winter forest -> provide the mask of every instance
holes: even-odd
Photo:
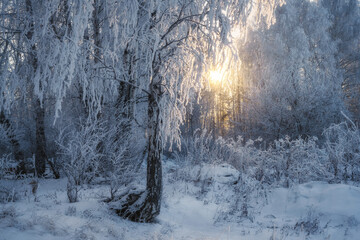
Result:
[[[279,239],[360,239],[360,0],[0,0],[0,240],[37,239],[95,239],[154,240],[177,239],[182,240]]]

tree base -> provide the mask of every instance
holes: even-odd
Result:
[[[111,209],[115,211],[118,215],[126,219],[134,222],[138,222],[153,223],[158,215],[159,215],[160,211],[156,211],[153,206],[148,199],[148,195],[146,191],[131,191],[111,201]]]

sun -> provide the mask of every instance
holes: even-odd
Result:
[[[209,73],[209,79],[211,83],[216,84],[217,84],[221,82],[223,78],[223,73],[221,71],[217,70],[211,70]]]

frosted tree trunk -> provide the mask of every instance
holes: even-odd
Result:
[[[160,212],[162,189],[162,177],[161,154],[162,143],[160,133],[160,121],[159,117],[160,113],[159,103],[160,97],[155,84],[150,84],[150,92],[148,101],[148,140],[147,173],[146,191],[131,192],[119,197],[122,202],[119,209],[117,207],[116,212],[121,216],[132,221],[139,222],[153,222]]]
[[[95,46],[94,53],[95,58],[94,59],[95,65],[98,64],[98,63],[101,58],[101,51],[100,53],[101,45],[101,38],[100,31],[101,33],[101,28],[100,23],[101,25],[100,13],[102,10],[101,1],[97,0],[95,0],[93,6],[94,4],[94,8],[92,16],[93,18],[92,20],[93,24],[93,28],[94,34],[93,39],[94,37],[94,42]]]
[[[34,101],[35,110],[36,134],[36,140],[35,163],[35,168],[37,176],[42,176],[45,171],[45,167],[47,159],[46,152],[46,143],[44,125],[44,117],[45,115],[44,108],[42,108],[39,98],[33,97],[37,99],[30,98]],[[32,68],[33,73],[37,71],[38,62],[36,54],[36,44],[32,43],[30,52],[28,56],[28,63]],[[28,32],[26,33],[26,37],[31,43],[34,33],[34,25],[31,21]],[[26,2],[26,10],[31,18],[33,14],[32,1],[28,0]],[[32,84],[31,80],[28,81]],[[33,91],[32,87],[30,91]],[[32,92],[29,94],[33,95]]]
[[[148,217],[153,218],[160,213],[161,200],[162,188],[162,176],[161,153],[161,149],[162,145],[159,126],[160,124],[159,117],[160,111],[158,103],[159,101],[159,95],[151,88],[151,94],[149,97],[148,115],[149,119],[149,127],[148,131],[149,136],[148,143],[147,170],[147,183],[146,187],[147,197],[147,203],[150,208]]]
[[[134,87],[132,87],[132,84],[135,84],[135,80],[133,77],[133,73],[135,65],[134,61],[133,61],[135,54],[134,52],[127,49],[125,49],[123,56],[124,65],[127,70],[127,78],[122,80],[126,82],[121,82],[119,86],[119,95],[117,100],[118,118],[125,119],[124,123],[120,125],[119,133],[125,132],[125,134],[129,133],[131,126],[131,122],[133,119],[134,103],[135,105],[134,96]],[[129,82],[130,84],[125,83]]]
[[[35,164],[36,172],[38,176],[42,176],[45,172],[46,163],[47,161],[46,146],[46,142],[44,124],[44,119],[45,113],[44,108],[41,107],[40,100],[36,98],[35,102],[36,120],[36,145],[35,160]]]

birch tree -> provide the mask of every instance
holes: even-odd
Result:
[[[246,106],[247,121],[253,131],[253,135],[262,136],[269,140],[279,139],[287,135],[294,138],[299,136],[306,138],[313,135],[320,136],[324,128],[335,122],[339,122],[341,118],[340,112],[344,110],[341,84],[343,77],[341,70],[336,67],[336,42],[332,40],[329,31],[331,24],[327,11],[319,4],[315,2],[289,0],[283,5],[278,7],[275,12],[276,22],[268,28],[265,24],[260,30],[249,31],[246,42],[240,49],[239,55],[242,59],[242,74],[251,87],[246,96],[248,100]]]
[[[360,39],[360,10],[359,1],[355,0],[349,0],[345,1],[337,0],[333,1],[327,0],[322,0],[321,5],[325,7],[329,11],[331,19],[331,25],[329,29],[330,33],[332,39],[337,42],[337,50],[336,55],[337,67],[344,71],[343,88],[346,98],[346,103],[348,108],[352,114],[353,119],[359,122],[360,110],[360,97],[359,93],[360,87]]]
[[[162,185],[161,156],[161,149],[168,143],[180,144],[180,126],[183,121],[189,96],[190,89],[201,87],[201,75],[206,68],[205,60],[214,55],[219,45],[227,44],[231,24],[240,21],[245,2],[209,1],[146,1],[138,5],[138,18],[135,25],[140,33],[136,39],[135,49],[139,57],[139,61],[137,73],[138,81],[136,86],[147,98],[147,117],[148,121],[146,134],[148,139],[147,156],[147,171],[146,192],[131,193],[123,197],[117,209],[118,213],[126,218],[137,221],[151,222],[160,212]]]

